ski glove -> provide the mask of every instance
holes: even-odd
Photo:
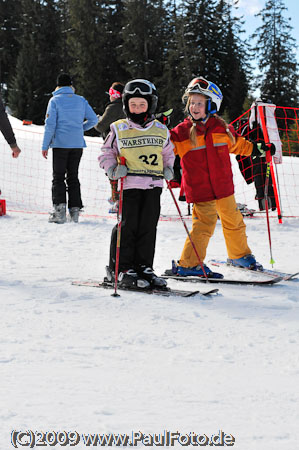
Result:
[[[174,175],[173,169],[169,167],[165,167],[163,170],[164,178],[165,180],[169,181],[173,179]]]
[[[117,180],[126,176],[127,174],[127,169],[126,165],[117,165],[109,168],[108,167],[107,174],[110,180]]]
[[[269,147],[268,145],[267,145],[263,142],[253,142],[253,146],[252,155],[254,157],[265,157],[266,155],[266,151],[269,151],[269,149],[272,157],[275,153],[276,149],[274,144],[272,142]]]

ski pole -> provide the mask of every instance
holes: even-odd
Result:
[[[121,177],[120,181],[119,202],[118,206],[117,223],[117,233],[116,250],[115,271],[115,280],[114,293],[110,295],[112,295],[113,297],[117,297],[121,296],[117,293],[118,279],[118,271],[119,267],[120,249],[121,232],[122,218],[123,196],[123,185],[124,177]],[[120,157],[120,165],[125,165],[126,161],[124,157]]]
[[[270,163],[268,160],[266,167],[266,178],[265,183],[264,196],[266,212],[267,225],[269,242],[270,254],[270,263],[272,267],[275,262],[273,258],[272,251],[272,246],[270,228],[269,214],[268,197],[268,190],[270,174]]]
[[[262,106],[258,106],[264,138],[265,143],[268,147],[268,150],[266,152],[266,175],[264,193],[265,206],[266,212],[267,226],[269,243],[270,257],[270,263],[272,267],[275,262],[273,258],[272,249],[271,233],[270,228],[269,214],[268,195],[268,190],[270,175],[272,164],[272,159],[270,151],[271,143],[270,143],[266,126],[264,114]],[[280,212],[278,205],[277,206]],[[272,178],[273,181],[273,175]]]
[[[203,262],[201,260],[198,253],[194,243],[192,239],[189,231],[185,221],[183,217],[179,207],[176,199],[174,195],[169,181],[167,179],[166,181],[167,185],[172,197],[178,212],[181,220],[183,224],[191,244],[196,255],[199,263],[203,271],[204,276],[208,282],[208,277],[204,268]]]

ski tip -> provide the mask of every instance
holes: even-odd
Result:
[[[216,294],[220,291],[219,290],[217,287],[216,289],[212,289],[206,292],[201,292],[200,294],[204,296],[209,296],[215,294]]]
[[[261,281],[259,284],[266,284],[270,285],[278,283],[282,281],[285,281],[283,276],[277,276],[277,277],[270,279]]]

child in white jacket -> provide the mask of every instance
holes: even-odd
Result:
[[[160,197],[163,185],[163,179],[170,180],[173,176],[174,152],[167,127],[155,119],[153,115],[156,109],[158,99],[155,86],[147,80],[137,79],[127,83],[123,92],[123,106],[127,118],[116,121],[111,126],[111,130],[102,148],[102,153],[99,157],[100,167],[105,170],[110,179],[115,180],[125,177],[124,182],[120,251],[118,282],[121,286],[147,288],[151,286],[165,287],[166,283],[164,279],[156,276],[153,269],[157,225],[160,213]],[[112,230],[110,250],[110,259],[107,271],[108,279],[114,280],[116,252],[117,224]],[[126,165],[119,165],[120,157],[125,157]]]

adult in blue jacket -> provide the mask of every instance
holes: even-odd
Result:
[[[52,199],[54,209],[52,214],[50,215],[49,222],[60,223],[66,222],[66,208],[67,202],[71,220],[78,223],[79,214],[80,210],[83,206],[81,196],[80,183],[78,177],[79,166],[83,151],[83,147],[86,147],[83,133],[96,125],[98,121],[97,116],[85,98],[74,93],[71,77],[68,74],[62,73],[57,76],[57,86],[49,103],[47,109],[45,123],[45,128],[42,147],[42,156],[47,159],[49,147],[53,149],[53,166]],[[66,192],[68,192],[68,203],[67,201]]]

